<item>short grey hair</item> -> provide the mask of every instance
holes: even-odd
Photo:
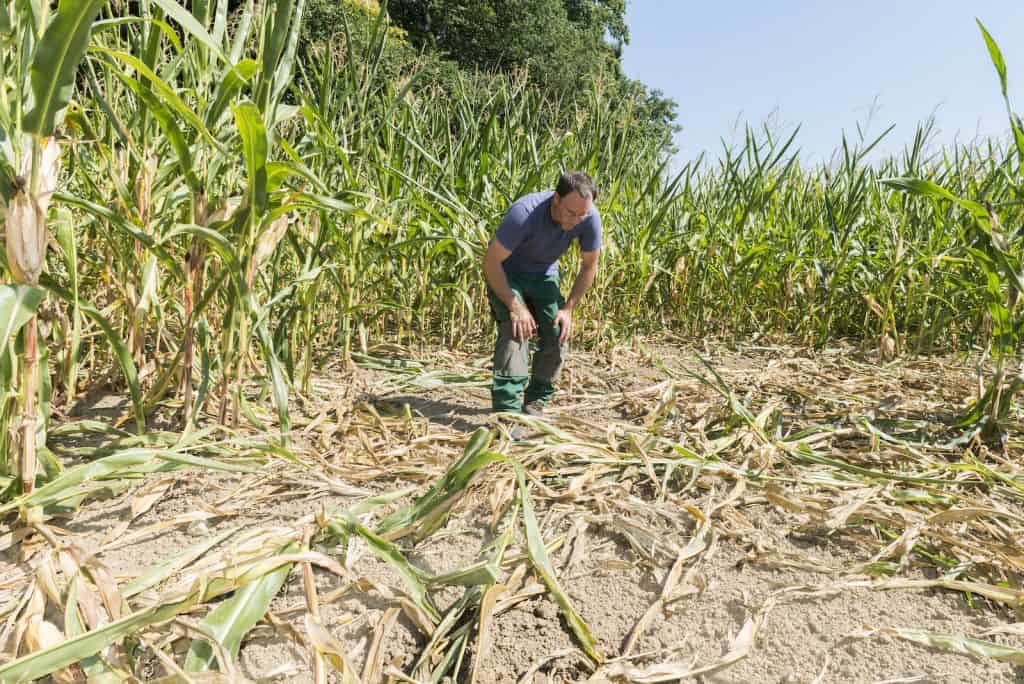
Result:
[[[597,200],[598,192],[597,188],[593,180],[588,174],[577,171],[567,171],[560,176],[555,191],[560,198],[564,197],[571,192],[575,192],[580,195],[583,199]]]

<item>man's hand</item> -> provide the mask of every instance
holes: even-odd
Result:
[[[535,320],[527,307],[520,301],[517,298],[510,310],[513,332],[513,338],[521,340],[526,340],[532,338],[536,332],[537,328]]]
[[[510,313],[514,340],[528,340],[536,334],[537,326],[535,321],[527,306],[510,288],[502,264],[510,255],[511,251],[506,248],[495,238],[490,243],[485,253],[483,261],[483,270],[489,287],[494,293],[506,306]]]
[[[559,345],[564,345],[571,335],[573,323],[571,309],[563,308],[559,310],[554,319],[554,325],[560,328],[559,341]]]
[[[581,256],[581,267],[573,284],[570,295],[556,316],[554,321],[555,325],[561,325],[559,343],[564,344],[570,337],[572,330],[572,313],[592,284],[596,276],[599,256],[599,249],[588,252],[583,252]]]

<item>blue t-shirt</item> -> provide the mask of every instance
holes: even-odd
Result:
[[[582,252],[591,252],[600,249],[602,226],[596,206],[572,230],[564,231],[551,217],[551,205],[554,191],[544,191],[527,195],[515,201],[508,210],[496,233],[497,240],[512,253],[503,263],[504,270],[509,273],[557,275],[558,271],[558,260],[568,249],[573,240],[579,239]]]

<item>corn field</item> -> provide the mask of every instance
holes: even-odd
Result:
[[[875,525],[873,578],[898,576],[915,546],[952,575],[933,586],[1020,608],[1020,554],[992,550],[1017,536],[1024,474],[1004,461],[985,463],[981,451],[1004,454],[1020,445],[1014,398],[1023,385],[1019,362],[1024,128],[1010,107],[1005,66],[994,38],[980,27],[1010,113],[1013,139],[934,149],[928,124],[894,157],[868,162],[881,138],[843,138],[830,164],[807,165],[799,154],[799,135],[752,129],[718,159],[675,160],[634,125],[634,103],[607,98],[602,82],[591,83],[589,107],[569,109],[531,89],[527,76],[464,75],[451,91],[421,85],[416,63],[396,79],[384,76],[380,59],[389,34],[384,11],[323,46],[299,45],[305,0],[217,2],[62,0],[58,4],[5,0],[0,5],[0,177],[6,244],[0,267],[0,513],[22,518],[0,532],[0,548],[42,537],[33,570],[0,578],[0,681],[141,678],[135,651],[154,653],[168,682],[213,668],[232,678],[240,641],[263,617],[293,568],[301,574],[308,613],[301,629],[315,680],[358,681],[345,649],[320,622],[314,566],[382,597],[426,634],[421,656],[401,673],[370,652],[362,681],[478,681],[479,651],[487,649],[487,625],[522,588],[553,597],[592,676],[612,681],[674,681],[702,670],[610,663],[563,588],[551,556],[586,537],[578,528],[552,542],[532,500],[583,500],[644,473],[653,487],[654,509],[683,500],[706,469],[733,488],[754,487],[781,508],[819,517],[841,530],[875,496],[915,510],[901,521],[890,507],[857,525]],[[891,363],[929,355],[979,354],[979,385],[951,399],[953,438],[936,445],[910,429],[895,436],[829,406],[819,420],[783,429],[781,408],[770,402],[756,410],[708,366],[694,372],[725,413],[689,434],[682,428],[678,369],[652,391],[630,395],[640,422],[607,439],[570,420],[535,423],[537,449],[507,445],[501,434],[421,431],[407,405],[388,416],[373,402],[320,411],[325,367],[403,378],[395,387],[481,387],[487,375],[472,358],[487,349],[492,331],[480,261],[494,229],[511,200],[551,185],[563,169],[582,169],[598,180],[606,236],[599,279],[579,310],[578,343],[596,354],[636,348],[647,335],[726,344],[793,345],[820,350],[842,343]],[[313,508],[292,528],[237,532],[226,551],[207,545],[119,584],[92,554],[69,542],[52,522],[54,512],[139,483],[139,516],[160,498],[152,478],[185,468],[244,476],[295,463],[301,492],[324,486],[353,499],[330,511]],[[494,536],[476,562],[454,574],[427,577],[400,544],[436,533],[486,468],[502,469],[491,491]],[[403,488],[383,493],[369,486],[386,475],[331,460],[318,480],[319,458],[337,432],[372,452],[405,448],[412,463]],[[700,488],[689,543],[671,548],[662,604],[673,603],[685,566],[706,550],[723,491]],[[353,577],[347,562],[313,548],[326,540],[344,549],[360,541],[400,579],[400,590]],[[921,518],[952,506],[997,512],[998,525],[964,514],[968,539],[959,547]],[[127,396],[126,408],[109,421],[64,421],[78,401],[98,388]],[[876,449],[866,463],[851,449],[830,457],[830,444],[856,438]],[[455,605],[443,612],[429,594],[436,586],[467,588]],[[615,521],[652,564],[664,561],[636,529]],[[809,467],[827,496],[779,489],[809,487],[799,470]],[[768,608],[732,650],[744,658]],[[554,454],[570,454],[571,473],[558,472]],[[446,350],[432,371],[421,362],[439,348]],[[839,522],[825,511],[858,502]],[[627,655],[654,619],[645,615]],[[202,624],[181,618],[209,606]],[[174,640],[190,644],[182,658],[168,646]],[[971,468],[953,462],[970,449]],[[1024,663],[1020,649],[1001,659]]]

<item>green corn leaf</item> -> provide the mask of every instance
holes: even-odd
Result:
[[[1008,95],[1006,64],[1001,51],[996,42],[980,20],[976,19],[976,23],[982,34],[988,50],[991,60],[1000,80],[1001,91],[1004,98]]]
[[[51,357],[49,348],[44,344],[38,351],[38,391],[37,396],[39,416],[36,426],[36,441],[39,451],[38,456],[40,463],[44,465],[48,480],[53,478],[63,470],[62,464],[46,446],[46,436],[48,432],[51,418],[52,386],[52,378],[50,366]]]
[[[217,0],[215,12],[214,24],[212,36],[214,41],[218,44],[222,43],[227,29],[228,10],[230,4],[229,0]]]
[[[56,15],[46,30],[34,53],[31,66],[30,77],[34,105],[25,115],[23,126],[26,131],[44,137],[53,135],[57,113],[71,101],[77,70],[86,49],[92,25],[105,0],[60,0]]]
[[[976,19],[977,24],[982,34],[992,62],[1000,81],[1000,85],[1018,152],[1024,160],[1024,129],[1019,118],[1014,114],[1009,100],[1007,72],[1005,60],[997,43],[982,23]]]
[[[888,186],[915,195],[947,200],[960,206],[968,211],[977,218],[982,219],[987,218],[987,213],[984,206],[977,202],[960,198],[941,186],[931,181],[913,178],[888,178],[881,182]]]
[[[108,207],[79,196],[58,192],[53,197],[59,202],[79,209],[106,222],[109,226],[122,232],[127,236],[139,242],[158,256],[165,267],[177,278],[184,278],[179,262],[168,253],[161,244],[157,243],[152,236],[140,230],[129,221],[125,220],[124,216]]]
[[[193,590],[188,595],[171,598],[160,604],[134,612],[112,623],[69,639],[52,648],[32,653],[16,660],[0,665],[0,684],[16,684],[41,678],[51,673],[95,655],[108,646],[149,626],[165,622],[182,613],[191,610],[200,602],[208,601],[221,594],[239,589],[238,581],[241,577],[233,579],[221,578]],[[267,574],[272,575],[282,566],[277,566]],[[255,582],[265,579],[266,575]],[[243,611],[246,616],[250,611]]]
[[[431,657],[449,636],[451,636],[457,625],[466,613],[478,606],[483,596],[484,588],[480,586],[474,586],[464,593],[446,613],[432,635],[430,641],[422,650],[419,657],[412,667],[412,672],[416,673],[429,663]],[[449,654],[454,649],[449,649]]]
[[[94,45],[90,50],[121,62],[134,70],[140,75],[144,77],[151,83],[156,94],[160,96],[167,107],[196,129],[199,134],[220,151],[226,153],[221,143],[217,141],[199,116],[183,101],[174,88],[169,85],[141,60],[128,53]]]
[[[260,81],[257,87],[256,100],[261,110],[269,112],[271,90],[279,62],[287,47],[295,4],[295,0],[270,0],[264,4],[263,20],[262,56],[262,67],[260,73]]]
[[[179,237],[188,236],[200,239],[218,255],[230,268],[241,262],[235,246],[230,239],[223,234],[210,228],[193,224],[176,224],[162,239],[162,244],[166,244]]]
[[[246,0],[245,5],[241,12],[236,14],[237,18],[234,27],[234,36],[232,42],[230,56],[231,61],[235,63],[239,62],[246,46],[253,23],[253,18],[255,6],[255,0]]]
[[[121,593],[125,598],[129,598],[155,586],[201,557],[209,551],[236,534],[242,528],[236,527],[175,552],[172,557],[145,570],[133,580],[121,588]]]
[[[270,603],[280,590],[292,568],[292,563],[280,566],[260,578],[250,581],[236,590],[233,596],[219,604],[201,623],[208,633],[215,637],[232,657],[236,657],[243,638],[267,612]],[[212,669],[216,662],[213,648],[206,640],[195,639],[191,645],[183,668],[188,672],[198,672]],[[295,543],[281,549],[281,554],[294,553],[298,547]]]
[[[93,34],[110,29],[116,29],[126,25],[139,24],[145,24],[159,28],[171,44],[176,53],[181,53],[183,49],[182,43],[174,28],[170,26],[167,22],[153,18],[145,19],[133,16],[128,16],[96,21],[93,25]]]
[[[469,640],[469,627],[467,623],[453,632],[451,644],[445,650],[443,656],[432,671],[423,673],[423,677],[429,675],[429,684],[442,684],[447,681],[452,681],[447,675],[451,672],[460,672],[461,665]],[[472,598],[479,599],[478,595]]]
[[[283,446],[288,446],[290,428],[290,420],[288,408],[289,385],[265,321],[256,329],[264,359],[270,371],[271,389],[275,405],[278,412],[279,428]]]
[[[346,553],[347,546],[352,533],[352,525],[345,524],[343,520],[354,521],[359,517],[379,507],[396,501],[406,496],[412,492],[414,488],[407,488],[364,499],[343,511],[332,510],[328,517],[330,521],[322,535],[323,538],[332,538],[342,548],[342,554]]]
[[[936,493],[926,490],[918,488],[908,488],[904,489],[893,489],[888,492],[888,496],[900,503],[926,503],[934,505],[950,506],[956,503],[957,499],[953,497]]]
[[[1019,116],[1012,112],[1010,112],[1009,117],[1018,153],[1023,160],[1024,158],[1024,123]]]
[[[906,640],[933,648],[980,658],[989,658],[999,661],[1012,663],[1018,665],[1024,665],[1024,650],[992,642],[980,640],[957,634],[939,633],[916,629],[897,627],[883,631]]]
[[[355,516],[363,515],[383,505],[389,504],[406,496],[412,492],[414,488],[407,488],[367,498],[353,505],[347,509],[350,515]]]
[[[500,575],[497,564],[490,560],[483,560],[472,565],[454,570],[443,574],[432,576],[426,579],[428,585],[441,585],[470,586],[495,584],[499,581]]]
[[[444,506],[444,510],[448,509],[456,496],[461,494],[474,476],[479,470],[489,464],[502,459],[500,455],[486,450],[494,435],[489,429],[481,427],[472,434],[464,450],[463,456],[446,471],[445,475],[422,496],[411,505],[388,516],[378,525],[376,533],[393,540],[411,532],[425,520]]]
[[[177,118],[149,88],[144,87],[135,79],[115,69],[114,74],[132,90],[140,100],[142,100],[159,125],[175,154],[179,169],[188,186],[195,194],[201,191],[199,180],[195,173],[191,150],[177,122]]]
[[[603,662],[603,657],[596,642],[585,623],[573,606],[571,600],[560,585],[541,536],[525,481],[525,470],[519,462],[513,462],[518,484],[529,557],[534,568],[559,606],[567,622],[579,641],[584,651],[595,663]]]
[[[25,285],[0,285],[0,350],[5,348],[9,340],[31,319],[42,300],[45,292],[42,288]]]
[[[282,56],[275,71],[273,86],[271,93],[271,104],[276,107],[284,92],[294,81],[293,72],[294,62],[299,40],[306,0],[298,0],[295,6],[294,14],[286,40],[286,45]]]
[[[421,571],[414,567],[395,545],[370,531],[346,511],[332,518],[328,528],[334,537],[344,540],[351,534],[358,534],[365,540],[373,553],[396,571],[402,580],[410,597],[423,612],[436,622],[440,619],[440,615],[430,599]]]
[[[199,21],[186,9],[173,0],[152,0],[154,4],[160,7],[168,16],[176,21],[182,28],[210,50],[222,61],[230,65],[231,63],[227,56],[223,52],[218,42],[214,40]]]
[[[241,88],[249,83],[254,75],[258,72],[259,66],[255,60],[249,59],[243,59],[233,69],[226,72],[219,81],[213,99],[213,103],[207,110],[205,117],[205,124],[211,128],[215,127],[221,116],[226,110],[228,105]]]
[[[208,395],[213,363],[213,354],[211,350],[211,334],[205,318],[201,318],[196,329],[197,340],[201,358],[201,368],[200,383],[196,391],[193,409],[191,415],[194,420],[200,416],[205,404]]]
[[[305,203],[312,208],[332,210],[343,213],[352,214],[366,218],[367,216],[360,210],[349,203],[325,195],[306,192],[299,192],[295,194],[296,200]],[[298,172],[294,168],[289,171],[296,173]]]
[[[925,180],[913,178],[892,178],[881,181],[886,185],[915,195],[945,199],[956,203],[957,197],[944,188],[933,182]]]
[[[54,230],[56,239],[64,256],[71,288],[70,292],[73,302],[71,306],[72,327],[68,334],[70,343],[68,357],[68,364],[65,370],[65,385],[73,393],[77,383],[78,362],[81,345],[82,326],[79,291],[79,262],[76,242],[74,232],[74,221],[70,211],[62,207],[58,212],[59,220],[54,222]]]
[[[34,490],[31,494],[23,495],[0,505],[0,514],[16,509],[20,506],[44,506],[59,500],[68,491],[85,482],[105,478],[115,477],[120,473],[150,463],[155,460],[183,465],[191,465],[216,470],[232,472],[253,472],[252,468],[226,463],[212,459],[194,456],[186,452],[151,448],[126,449],[122,452],[71,468],[52,481]]]
[[[248,186],[249,205],[258,216],[262,215],[267,203],[267,162],[268,146],[267,133],[258,108],[251,102],[247,101],[232,107],[236,123],[242,142],[243,155],[245,160],[249,187]]]
[[[216,0],[193,0],[190,6],[195,17],[201,26],[209,26],[211,22],[213,6],[212,2],[216,2]]]
[[[0,666],[0,684],[15,684],[39,679],[51,673],[95,655],[108,646],[151,625],[162,623],[192,608],[196,603],[198,596],[194,592],[186,598],[135,612],[109,624],[69,639],[52,648],[32,653]]]

